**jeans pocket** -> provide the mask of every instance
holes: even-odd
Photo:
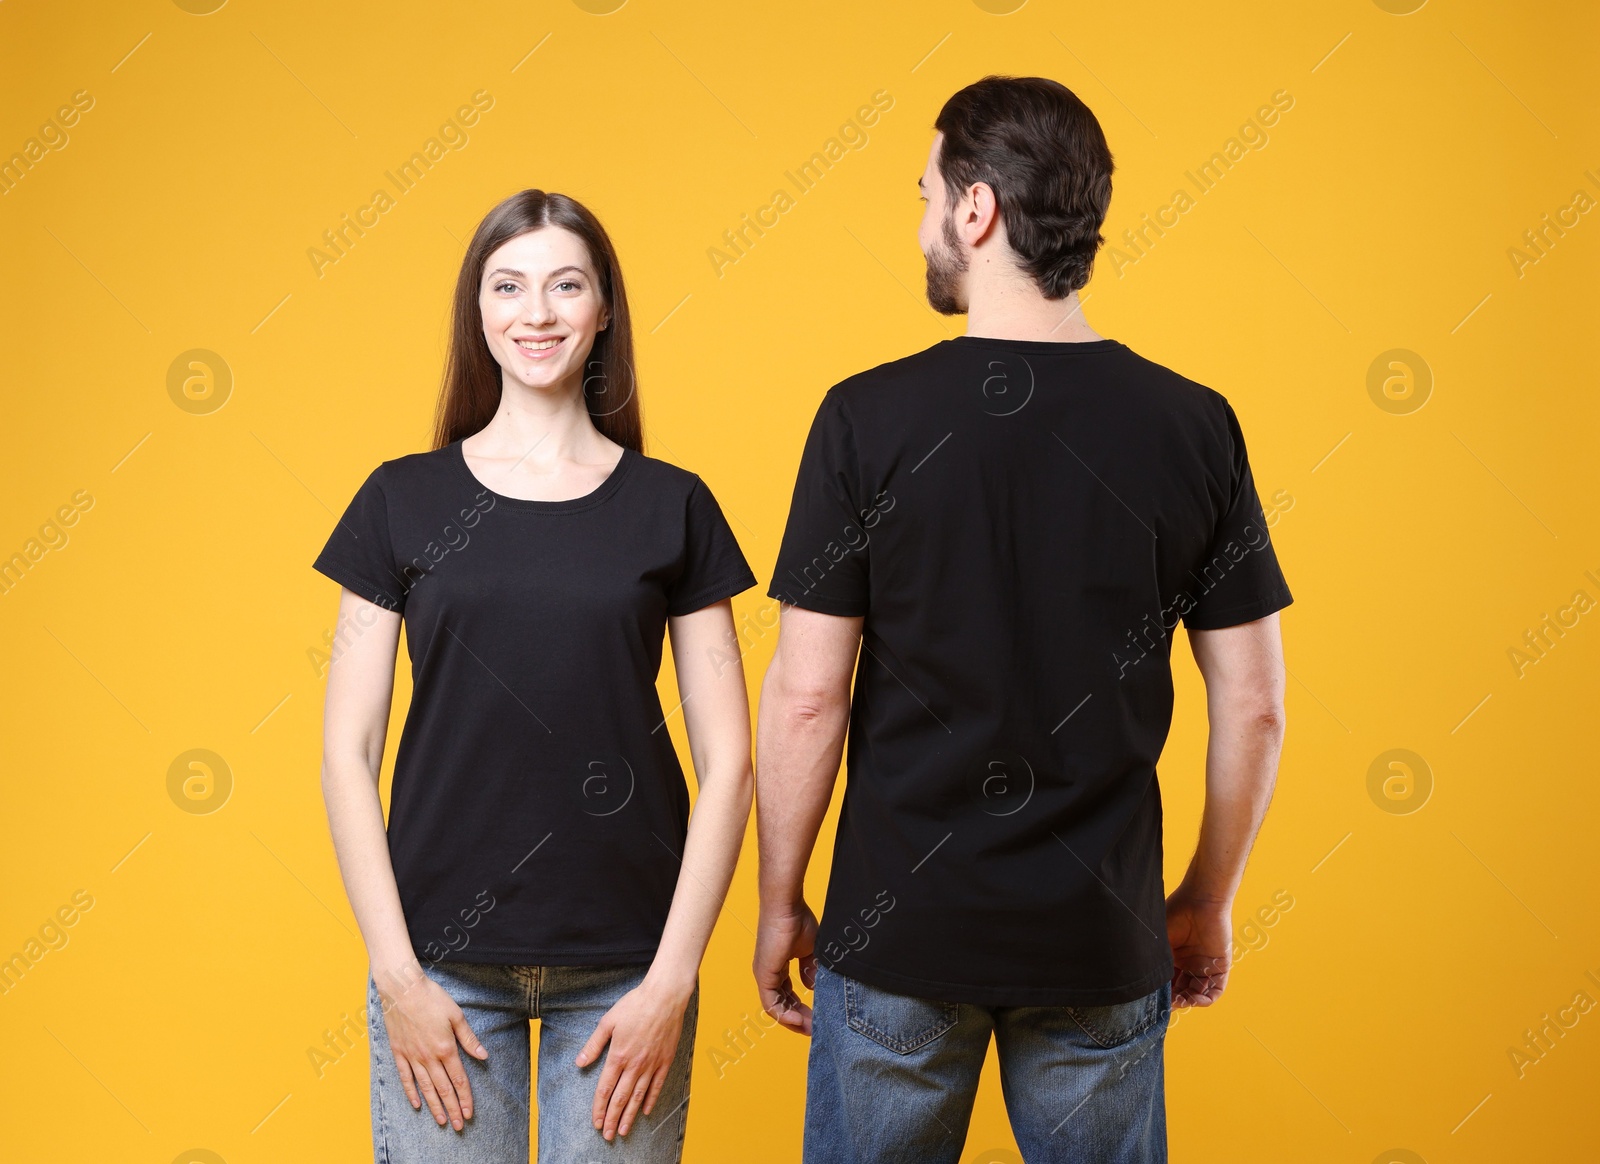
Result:
[[[849,1028],[897,1054],[905,1055],[930,1044],[955,1026],[959,1015],[959,1005],[895,994],[840,975],[843,983],[846,1021]]]
[[[1148,1030],[1170,1012],[1169,984],[1165,984],[1149,994],[1133,1001],[1101,1006],[1068,1006],[1064,1008],[1073,1021],[1101,1048],[1113,1048],[1131,1041]]]

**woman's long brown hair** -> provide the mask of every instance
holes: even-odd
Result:
[[[585,366],[583,391],[589,414],[598,431],[617,444],[643,453],[643,424],[637,390],[630,314],[618,257],[608,235],[596,217],[579,202],[563,194],[528,188],[501,201],[480,223],[464,257],[454,293],[450,339],[434,428],[434,450],[482,430],[495,415],[502,393],[502,369],[487,347],[479,302],[481,282],[488,259],[497,248],[513,237],[548,226],[559,226],[580,237],[597,273],[608,319],[605,330],[598,332]]]

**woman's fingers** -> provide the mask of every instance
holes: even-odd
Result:
[[[452,1082],[442,1060],[435,1058],[426,1063],[428,1073],[447,1112],[448,1120],[457,1131],[461,1130],[462,1124],[459,1102]],[[440,1124],[447,1121],[439,1119]]]
[[[614,1021],[609,1012],[600,1019],[595,1030],[578,1054],[575,1061],[579,1067],[584,1067],[596,1059],[611,1037]],[[598,1098],[596,1109],[598,1113]]]
[[[409,1061],[395,1051],[391,1043],[391,1052],[406,1095],[414,1109],[420,1109],[422,1101],[415,1083]]]
[[[652,1081],[651,1087],[646,1097],[642,1110],[645,1115],[650,1114],[658,1097],[664,1087],[670,1064],[667,1064],[658,1069]]]
[[[633,1102],[633,1093],[640,1082],[638,1068],[630,1066],[623,1071],[612,1092],[604,1120],[603,1134],[608,1141],[614,1138],[624,1112]]]
[[[626,1105],[622,1111],[618,1124],[618,1134],[626,1136],[632,1128],[635,1117],[649,1092],[651,1083],[650,1073],[640,1073],[635,1079],[631,1088],[626,1091],[628,1098]],[[624,1093],[624,1088],[618,1088],[619,1094]]]
[[[595,1129],[603,1129],[607,1114],[618,1079],[622,1072],[621,1058],[613,1048],[612,1053],[608,1054],[597,1085],[592,1111],[592,1121]]]
[[[424,1061],[413,1061],[408,1064],[414,1076],[417,1088],[437,1123],[443,1124],[445,1120],[445,1110],[438,1095],[438,1089]]]
[[[452,1025],[456,1038],[468,1053],[481,1060],[487,1058],[488,1052],[471,1028],[466,1019],[464,1013],[458,1012],[452,1020]]]
[[[461,1119],[470,1119],[473,1113],[472,1099],[470,1083],[465,1071],[464,1065],[453,1047],[450,1054],[443,1064],[447,1076],[453,1087],[455,1096],[459,1102]]]

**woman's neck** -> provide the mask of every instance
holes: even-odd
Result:
[[[581,464],[605,463],[613,459],[616,446],[595,428],[582,396],[581,385],[564,386],[558,390],[540,390],[513,382],[503,383],[501,401],[491,421],[479,432],[469,437],[471,454],[491,459],[512,458],[533,466],[551,466],[561,462]]]

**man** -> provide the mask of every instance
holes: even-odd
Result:
[[[1163,1162],[1167,1158],[1162,1048],[1173,1005],[1212,1005],[1228,979],[1231,905],[1272,791],[1284,726],[1279,610],[1292,601],[1270,543],[1237,418],[1225,398],[1093,332],[1078,312],[1110,197],[1112,159],[1096,117],[1068,90],[1049,79],[989,77],[959,92],[942,108],[920,189],[927,206],[919,233],[933,308],[967,316],[967,334],[843,380],[825,395],[807,439],[769,595],[783,602],[777,651],[764,679],[756,744],[761,911],[754,966],[765,1008],[811,1038],[804,1151],[807,1164],[959,1161],[988,1040],[994,1035],[1011,1124],[1026,1161]],[[1210,728],[1204,809],[1197,848],[1179,887],[1164,896],[1161,798],[1155,768],[1172,718],[1171,632],[1181,618],[1206,687]],[[803,898],[803,877],[836,777],[848,725],[847,782],[821,928]],[[813,1007],[796,996],[788,965],[796,959]]]

